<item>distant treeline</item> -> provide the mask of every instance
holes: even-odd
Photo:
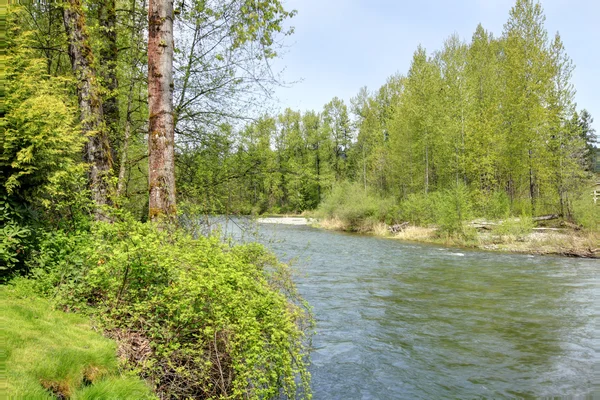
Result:
[[[337,98],[326,104],[321,112],[285,110],[281,115],[262,117],[236,132],[226,125],[204,145],[187,148],[178,155],[179,190],[187,197],[199,200],[214,211],[255,212],[298,212],[316,207],[338,182],[349,180],[373,194],[402,200],[413,194],[423,195],[460,186],[466,186],[475,205],[481,208],[490,197],[500,195],[509,198],[511,212],[517,214],[557,213],[569,216],[572,195],[583,187],[593,169],[595,136],[590,115],[586,110],[577,113],[571,76],[574,65],[567,55],[559,34],[550,38],[544,26],[545,19],[540,3],[530,0],[518,0],[512,9],[501,36],[496,38],[479,24],[469,44],[452,34],[440,49],[430,54],[421,46],[415,51],[409,72],[392,76],[379,90],[372,92],[364,88],[347,104]]]

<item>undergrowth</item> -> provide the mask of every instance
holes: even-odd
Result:
[[[306,307],[295,291],[289,269],[258,244],[228,246],[215,237],[194,238],[182,230],[174,228],[158,229],[155,225],[136,222],[125,215],[111,223],[95,223],[89,231],[73,232],[55,231],[43,238],[30,266],[36,290],[53,298],[56,304],[64,309],[92,315],[107,333],[119,341],[121,354],[127,361],[127,366],[151,383],[159,396],[165,399],[186,398],[259,399],[283,396],[290,398],[310,398],[309,375],[307,371],[307,334],[311,328],[311,319]]]

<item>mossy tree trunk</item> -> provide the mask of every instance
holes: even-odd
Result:
[[[149,131],[148,139],[149,161],[149,218],[154,221],[161,217],[173,217],[176,212],[174,150],[173,82],[173,51],[174,47],[173,32],[173,0],[149,0],[148,55]]]
[[[99,50],[99,67],[104,89],[103,100],[103,105],[104,117],[107,127],[111,148],[111,154],[114,161],[117,161],[117,150],[122,139],[118,137],[119,124],[120,120],[118,99],[117,94],[118,85],[117,72],[117,61],[118,53],[116,23],[116,0],[104,0],[98,3],[98,18],[102,43]]]
[[[68,51],[73,71],[76,78],[81,121],[83,134],[87,136],[88,140],[85,147],[84,159],[90,166],[88,177],[93,199],[96,204],[95,219],[100,220],[106,219],[101,207],[109,203],[109,178],[112,167],[112,160],[107,127],[105,123],[102,100],[99,92],[96,72],[93,67],[93,54],[89,42],[89,36],[87,31],[85,18],[80,0],[68,0],[63,6],[63,18],[69,45]]]

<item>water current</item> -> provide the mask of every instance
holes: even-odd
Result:
[[[311,359],[312,387],[315,399],[418,399],[545,398],[600,399],[597,349],[600,343],[598,327],[599,261],[556,257],[519,255],[466,250],[410,243],[381,238],[324,231],[305,226],[260,225],[262,240],[283,260],[295,259],[296,281],[300,292],[312,307],[317,323]]]

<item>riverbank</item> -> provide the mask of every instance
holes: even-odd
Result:
[[[311,225],[323,229],[341,231],[351,231],[399,240],[427,243],[432,243],[447,246],[516,253],[543,255],[555,255],[588,258],[600,258],[600,232],[586,232],[568,228],[560,229],[547,229],[535,231],[514,233],[506,232],[499,233],[492,230],[478,230],[470,227],[465,235],[451,235],[440,233],[437,228],[406,225],[392,233],[393,228],[383,223],[365,224],[360,225],[360,229],[349,230],[344,222],[336,218],[316,220]]]

